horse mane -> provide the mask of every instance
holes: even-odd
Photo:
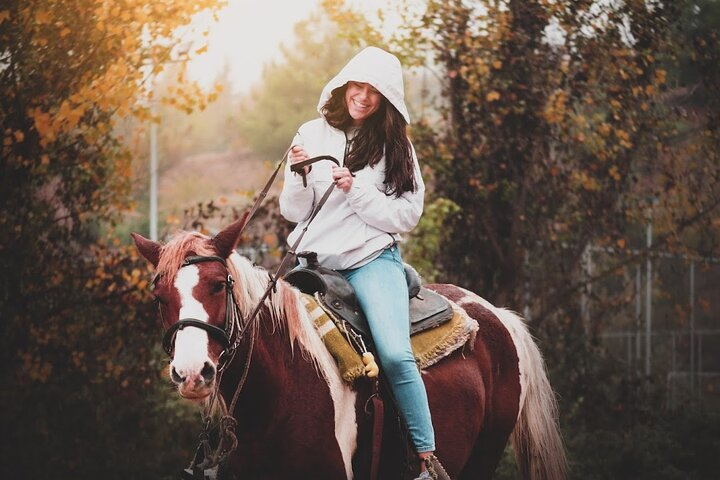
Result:
[[[300,298],[300,292],[283,280],[279,280],[274,291],[270,293],[265,302],[269,312],[273,331],[286,331],[293,353],[296,340],[300,346],[303,357],[310,360],[326,378],[332,366],[327,360],[327,351],[314,330],[314,326]],[[233,292],[242,317],[248,319],[268,287],[270,279],[268,271],[261,267],[254,265],[246,258],[233,251],[228,262],[229,272],[235,280]],[[208,237],[198,232],[181,231],[172,237],[168,243],[162,246],[156,272],[172,284],[186,257],[190,255],[212,256],[218,254]]]

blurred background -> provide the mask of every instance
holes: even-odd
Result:
[[[457,283],[524,315],[544,354],[560,406],[560,420],[571,464],[571,479],[715,479],[720,464],[720,0],[452,0],[448,1],[236,0],[29,0],[0,3],[0,115],[2,129],[0,239],[0,476],[8,479],[170,479],[189,462],[201,425],[197,408],[180,402],[169,381],[148,283],[153,273],[129,243],[131,230],[163,240],[180,228],[213,233],[244,212],[280,160],[299,124],[313,118],[321,88],[362,46],[377,45],[401,57],[412,121],[410,132],[428,187],[424,217],[404,245],[404,256],[430,282]],[[277,213],[279,180],[240,245],[241,253],[269,269],[278,265],[290,226]],[[494,478],[519,479],[509,450]]]

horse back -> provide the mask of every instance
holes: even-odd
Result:
[[[483,377],[483,383],[490,389],[501,387],[505,397],[501,399],[506,403],[518,402],[520,390],[518,353],[511,334],[498,316],[489,308],[489,304],[478,296],[454,285],[446,284],[433,284],[426,287],[440,294],[465,311],[467,315],[478,323],[478,330],[470,350]],[[467,357],[469,353],[467,345],[462,354]]]

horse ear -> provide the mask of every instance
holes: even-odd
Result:
[[[228,258],[239,242],[240,235],[247,222],[248,213],[246,212],[242,217],[218,233],[211,241],[220,257],[224,258]]]
[[[136,246],[143,257],[149,261],[156,268],[159,262],[161,245],[157,242],[148,239],[139,234],[132,232],[131,234]]]

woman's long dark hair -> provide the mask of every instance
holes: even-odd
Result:
[[[385,156],[385,175],[386,195],[401,196],[404,192],[417,190],[411,144],[407,135],[407,123],[399,111],[381,95],[381,103],[377,111],[364,121],[362,126],[353,139],[345,163],[351,172],[360,170],[369,164],[373,168]],[[345,131],[352,126],[352,120],[345,102],[346,84],[333,90],[330,98],[322,108],[322,112],[327,122],[335,128]]]

